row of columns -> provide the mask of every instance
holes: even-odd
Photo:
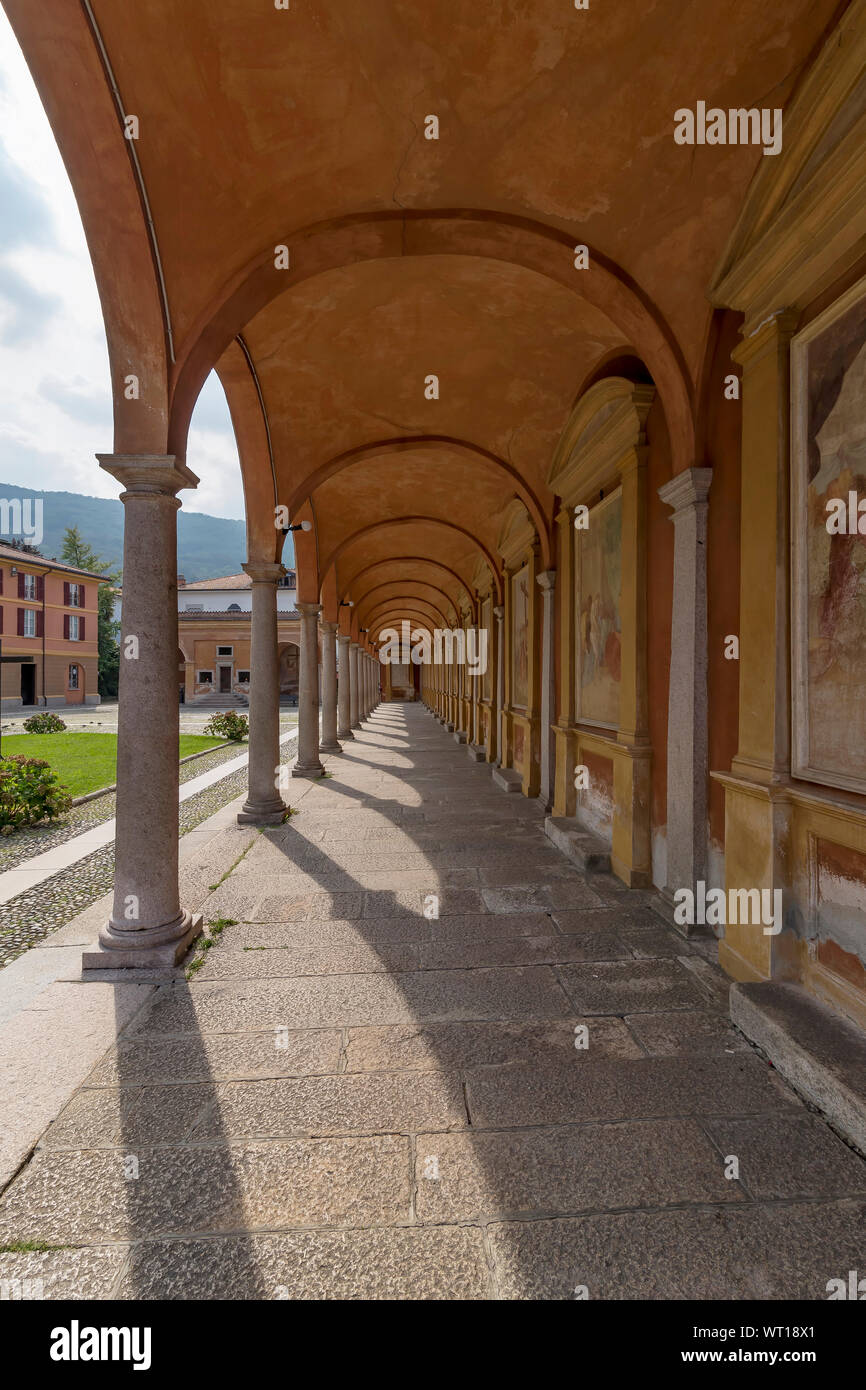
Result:
[[[100,464],[124,485],[124,572],[119,690],[114,898],[110,918],[100,933],[98,947],[83,954],[84,969],[164,968],[177,964],[201,930],[201,919],[181,909],[178,878],[179,792],[177,666],[177,492],[197,485],[198,478],[171,455],[121,456],[100,456]],[[330,622],[320,622],[321,604],[297,604],[301,619],[298,754],[293,776],[322,776],[320,752],[337,754],[379,703],[379,662]],[[238,822],[264,825],[282,822],[288,808],[281,795],[277,583],[286,571],[277,563],[250,561],[243,567],[252,580],[248,792]],[[319,724],[319,631],[322,635],[321,736]]]
[[[481,694],[481,677],[470,677],[464,668],[456,664],[440,663],[429,667],[426,672],[429,684],[421,695],[427,705],[450,729],[465,734],[468,741],[478,747],[481,740],[480,708]],[[504,707],[504,605],[494,605],[495,632],[491,634],[495,664],[492,679],[496,693],[490,712],[489,758],[491,762],[501,766],[501,751],[503,744],[501,718]],[[549,679],[542,682],[542,717],[552,718],[551,690],[553,678],[553,611],[552,596],[555,573],[549,572],[541,577],[549,582],[544,587],[543,663]],[[468,716],[464,720],[464,707],[468,700]],[[552,764],[548,758],[548,777]],[[548,694],[545,706],[545,689]]]

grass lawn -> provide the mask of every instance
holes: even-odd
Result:
[[[73,796],[80,796],[114,783],[116,779],[117,735],[112,733],[67,732],[52,734],[3,734],[1,751],[4,756],[21,754],[46,760]],[[226,741],[216,737],[201,735],[180,735],[179,757],[222,745]],[[238,752],[242,751],[244,744],[238,744]]]

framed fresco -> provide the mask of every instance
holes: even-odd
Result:
[[[492,612],[492,600],[489,596],[482,601],[481,610],[481,630],[486,633],[486,644],[487,660],[482,677],[482,698],[486,701],[490,701],[492,697],[492,673],[490,661],[490,656],[492,651],[491,634]]]
[[[576,591],[575,616],[576,620],[575,707],[578,722],[616,731],[619,727],[622,629],[621,620],[622,530],[622,489],[618,488],[589,511],[587,529],[575,531],[576,559],[575,571]]]
[[[792,397],[791,469],[792,605],[792,771],[794,776],[862,793],[866,792],[866,472],[866,280],[862,280],[796,336],[791,345]]]
[[[513,574],[511,580],[511,707],[523,710],[527,709],[529,686],[529,661],[528,638],[529,614],[529,566],[525,565]]]

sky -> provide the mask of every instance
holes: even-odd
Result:
[[[117,498],[121,485],[98,467],[94,454],[112,452],[112,416],[108,360],[101,310],[78,209],[44,109],[4,12],[0,7],[0,483]],[[186,462],[200,479],[198,489],[181,493],[184,510],[232,518],[244,517],[238,456],[225,395],[213,372],[202,389],[191,424]]]

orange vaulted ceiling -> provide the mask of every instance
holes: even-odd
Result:
[[[151,0],[138,4],[90,0],[126,107],[142,121],[138,152],[156,225],[177,340],[181,342],[238,270],[292,231],[366,210],[405,208],[478,208],[527,217],[578,235],[616,262],[659,307],[695,370],[705,333],[703,292],[761,155],[756,149],[732,147],[700,159],[672,142],[672,111],[701,99],[727,107],[783,103],[805,59],[838,7],[834,0],[739,0],[733,5],[635,0],[577,10],[566,0],[488,0],[473,6],[462,0],[298,0],[285,12],[262,0]],[[423,119],[432,112],[441,120],[439,142],[423,139]]]
[[[763,155],[757,146],[682,147],[673,140],[674,111],[696,105],[783,107],[839,9],[838,0],[649,0],[627,0],[576,10],[569,0],[429,0],[294,0],[286,11],[265,0],[50,0],[2,0],[39,86],[79,201],[104,307],[117,403],[115,449],[184,453],[189,418],[202,381],[219,361],[241,447],[254,546],[274,550],[271,506],[284,501],[316,523],[311,537],[298,536],[299,566],[341,593],[368,584],[372,565],[399,562],[404,579],[429,579],[455,599],[493,548],[503,508],[518,495],[547,545],[554,500],[544,488],[551,455],[582,383],[604,358],[627,351],[642,358],[660,393],[675,470],[694,463],[694,415],[711,316],[706,290]],[[127,403],[116,387],[128,370],[142,375],[141,403]],[[138,139],[124,141],[120,113],[137,117]],[[574,269],[573,247],[590,247],[590,269]],[[424,378],[439,376],[440,400],[424,400]],[[424,138],[429,115],[439,118],[439,140]],[[277,269],[275,247],[290,249],[290,267]]]

